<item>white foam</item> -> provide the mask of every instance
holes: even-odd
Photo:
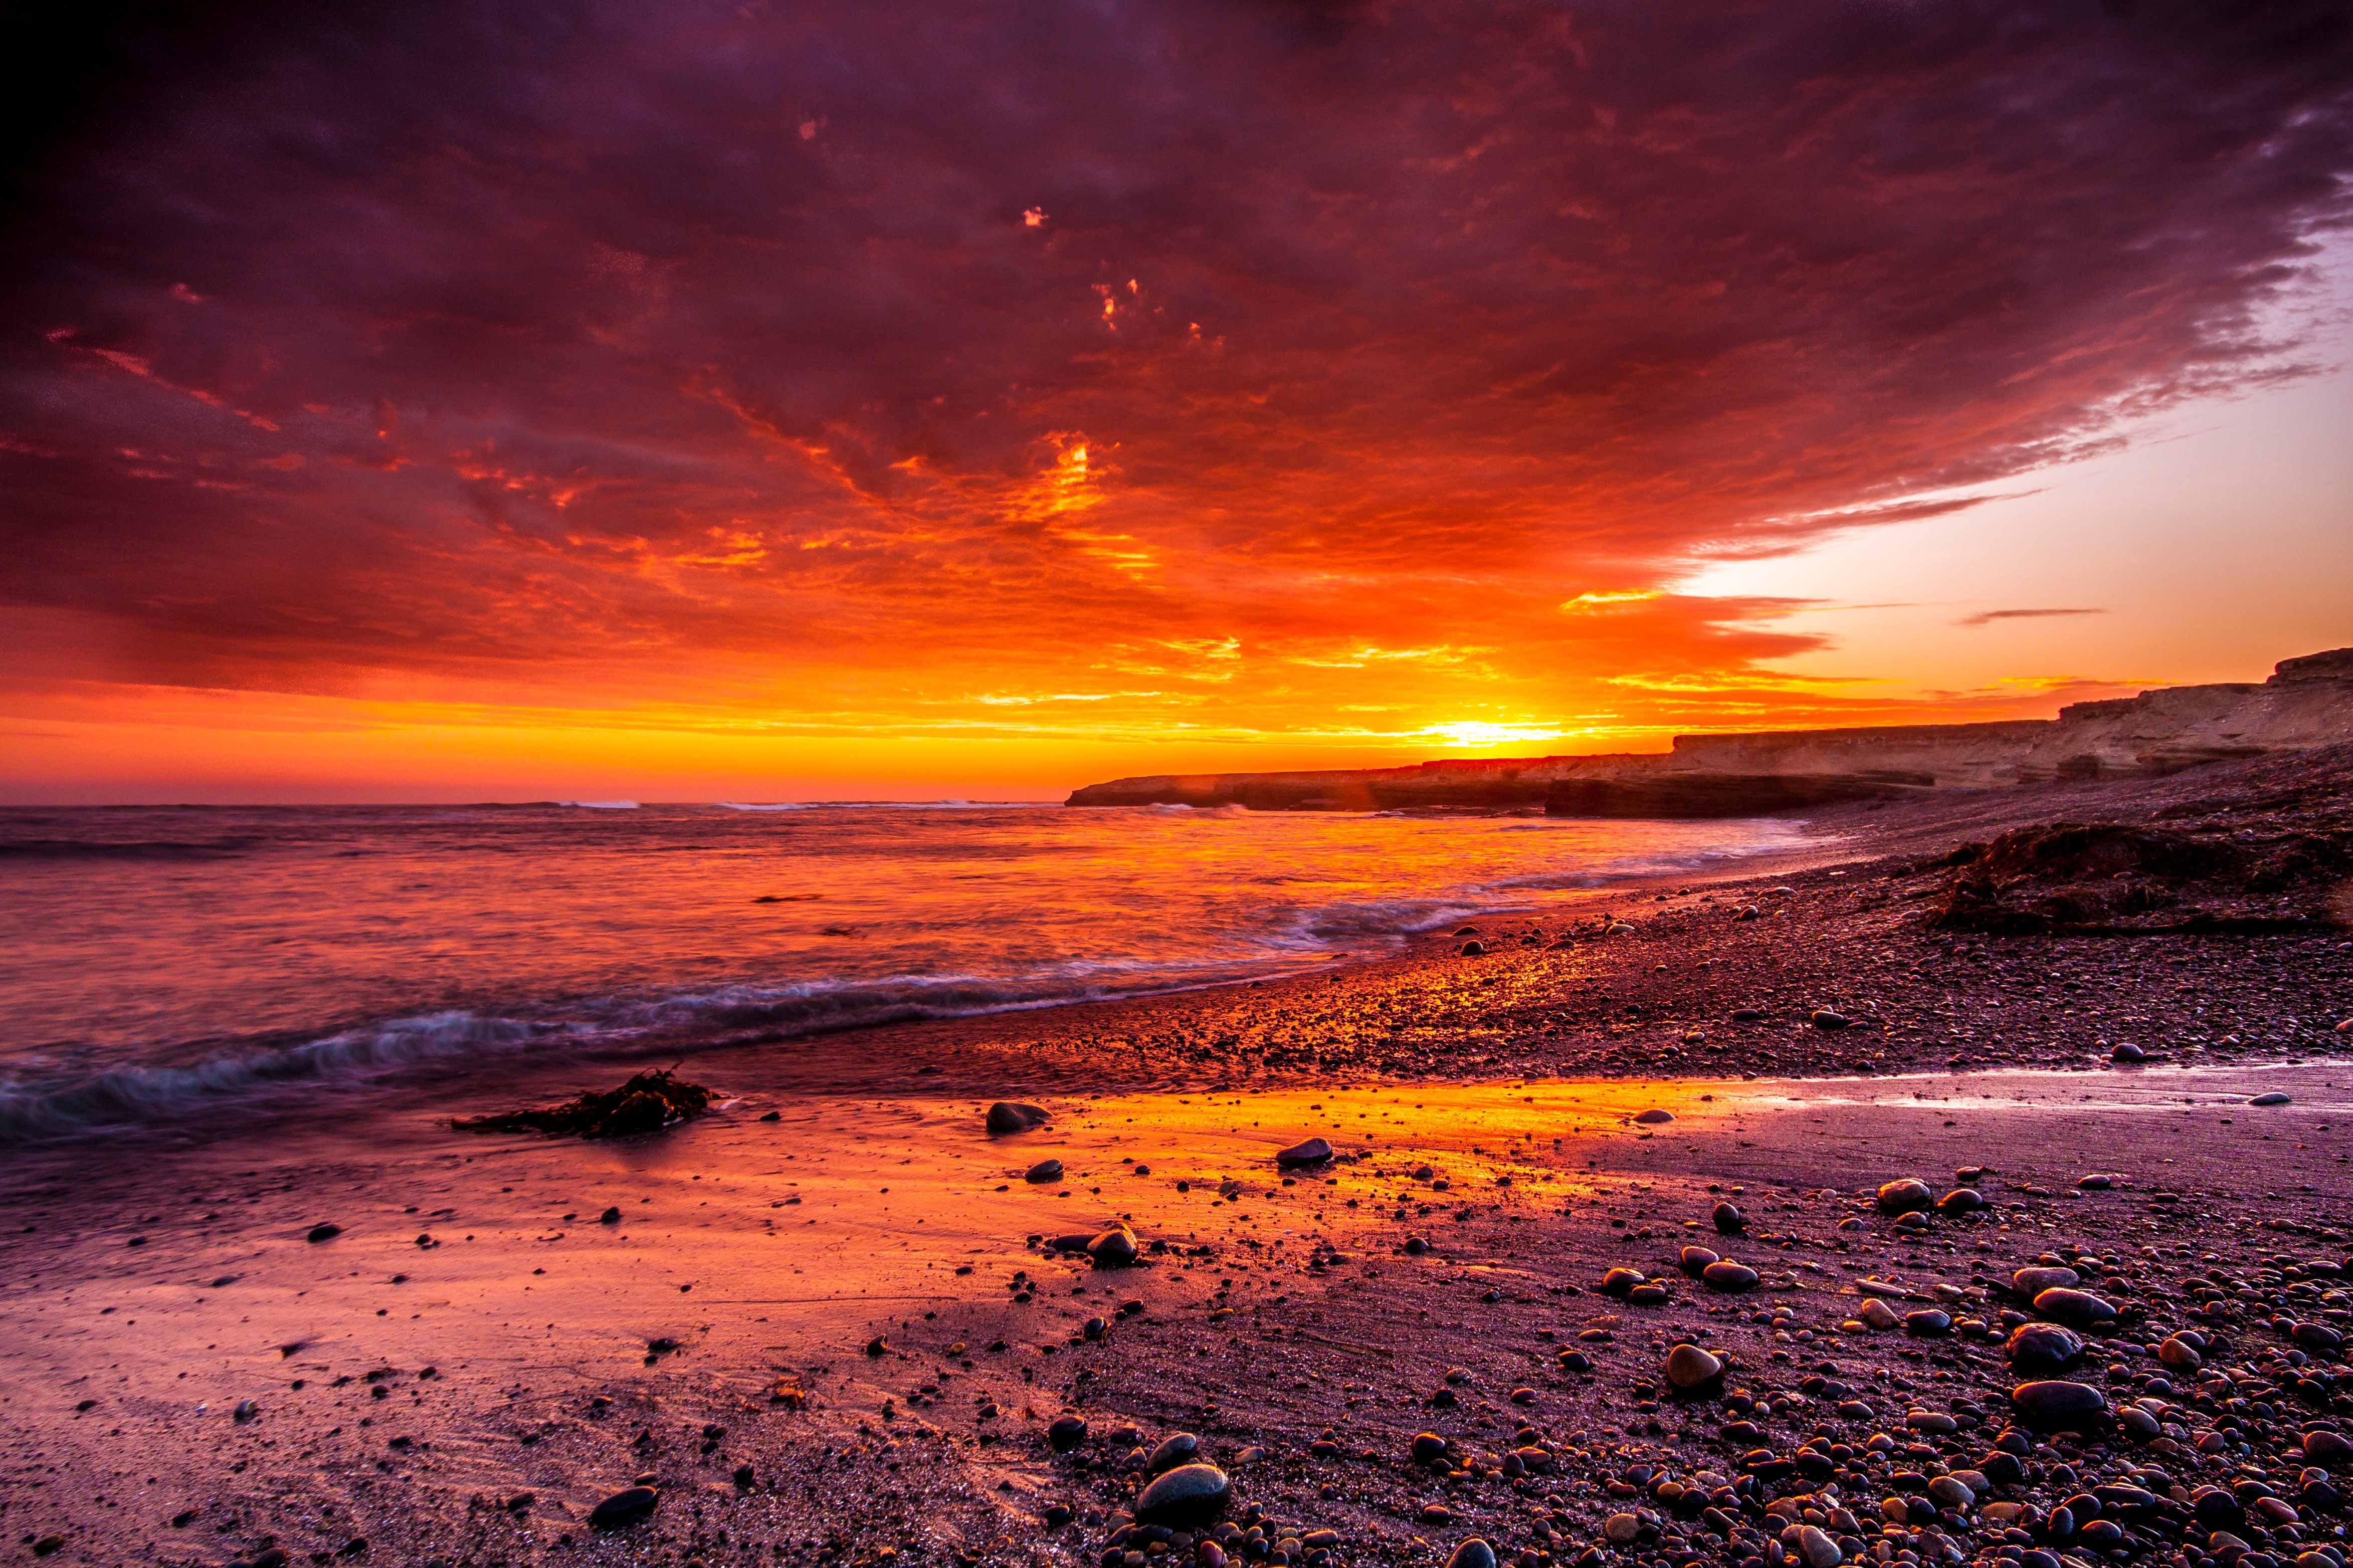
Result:
[[[633,800],[613,800],[609,801],[562,801],[555,803],[561,805],[584,809],[605,810],[640,810],[640,803]]]

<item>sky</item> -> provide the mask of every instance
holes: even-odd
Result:
[[[2274,661],[2353,639],[2353,16],[2341,0],[1864,0],[1447,5],[1387,0],[439,4],[211,6],[14,6],[0,322],[0,801],[1035,798],[1124,774],[1664,749],[1676,732],[2027,717],[2156,684],[2263,678]]]

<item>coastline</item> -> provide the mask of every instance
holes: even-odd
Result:
[[[2342,931],[2179,936],[1935,934],[1922,929],[1953,839],[2100,810],[2187,821],[2189,805],[2278,819],[2278,773],[2250,769],[2129,786],[2086,785],[1941,808],[1822,813],[1813,851],[1717,881],[1599,890],[1525,945],[1518,919],[1473,921],[1500,952],[1465,956],[1454,934],[1277,981],[687,1054],[679,1071],[728,1097],[714,1114],[654,1136],[600,1143],[452,1133],[447,1120],[584,1088],[584,1068],[433,1079],[365,1118],[280,1118],[170,1146],[27,1149],[0,1179],[16,1226],[0,1253],[8,1522],[56,1562],[1101,1562],[1139,1478],[1130,1451],[1187,1430],[1233,1478],[1236,1521],[1260,1509],[1312,1566],[1440,1559],[1474,1531],[1528,1562],[1742,1561],[1775,1500],[1877,1503],[1890,1469],[1862,1440],[1885,1428],[1955,1470],[1978,1464],[2011,1381],[1993,1340],[1847,1329],[1872,1279],[1992,1323],[2011,1271],[2058,1247],[2116,1256],[2114,1361],[2082,1373],[2121,1403],[2147,1387],[2158,1329],[2207,1326],[2246,1375],[2320,1392],[2221,1427],[2185,1380],[2154,1441],[2030,1446],[2013,1499],[2048,1511],[2076,1479],[2158,1467],[2186,1489],[2254,1464],[2290,1478],[2306,1416],[2353,1413],[2339,1351],[2304,1349],[2253,1309],[2186,1315],[2202,1255],[2347,1263],[2349,946]],[[1724,1515],[1749,1534],[1710,1533],[1655,1495],[1656,1478],[1756,1477],[1752,1449],[1787,1458],[1818,1427],[1850,1449],[1823,1474],[1757,1482]],[[1986,1207],[1905,1231],[1867,1196],[1881,1182],[1987,1165]],[[1659,1397],[1661,1355],[1684,1337],[1728,1352],[1750,1409]],[[1984,1521],[1883,1524],[1855,1506],[1839,1534],[1931,1557],[1990,1549]],[[1125,1217],[1152,1252],[1140,1269],[1089,1270],[1039,1242]],[[1720,1297],[1678,1273],[1676,1249],[1702,1239],[1758,1268],[1754,1292]],[[2247,1287],[2311,1322],[2347,1327],[2339,1277],[2298,1268],[2317,1290]],[[1677,1282],[1655,1309],[1595,1297],[1604,1269],[1625,1263]],[[649,1520],[602,1531],[588,1510],[642,1475],[662,1494]],[[997,1097],[1047,1104],[1049,1129],[990,1141],[979,1112]],[[2321,1506],[2309,1524],[2246,1524],[2281,1563],[2343,1521]],[[1328,1135],[1344,1160],[1285,1173],[1272,1150]],[[1705,1218],[1718,1200],[1747,1207],[1747,1235],[1720,1238]],[[1423,1429],[1456,1444],[1442,1477],[1409,1452]],[[1061,1453],[1044,1429],[1067,1413],[1089,1421],[1087,1438]],[[1066,1179],[1033,1185],[1019,1173],[1050,1156]],[[2290,1104],[2241,1109],[2275,1085]],[[1604,1524],[1643,1509],[1622,1542]]]

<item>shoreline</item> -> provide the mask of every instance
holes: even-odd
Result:
[[[2099,1568],[2109,1550],[2045,1528],[2063,1500],[2094,1481],[2167,1497],[2261,1471],[2296,1520],[2239,1519],[2237,1538],[2277,1564],[2344,1534],[2344,1515],[2299,1480],[2304,1427],[2348,1419],[2353,1119],[2353,943],[2338,930],[2244,935],[1999,935],[1926,931],[1955,824],[1889,811],[1825,815],[1813,863],[1594,893],[1570,920],[1481,919],[1482,955],[1450,933],[1323,971],[1191,992],[686,1053],[679,1071],[728,1097],[713,1112],[658,1134],[598,1143],[450,1131],[449,1119],[609,1086],[612,1068],[577,1064],[403,1080],[403,1094],[155,1137],[16,1150],[0,1183],[14,1224],[0,1238],[0,1511],[34,1555],[98,1568],[312,1563],[837,1564],[1204,1563],[1201,1544],[1129,1527],[1145,1452],[1180,1431],[1229,1474],[1236,1499],[1219,1553],[1312,1568],[1442,1561],[1472,1533],[1530,1568],[1743,1568],[1810,1507],[1850,1558],[1995,1568],[2002,1544]],[[2113,1406],[2155,1400],[2154,1435],[2023,1433],[2018,1477],[1925,1519],[1880,1507],[1931,1468],[1978,1474],[2006,1420],[2005,1312],[2031,1319],[2011,1271],[2069,1258],[2118,1312],[2075,1373]],[[2281,820],[2274,773],[2215,805],[2211,780],[2007,802],[2045,820],[2052,801]],[[1947,1186],[1979,1166],[1970,1203],[1900,1225],[1871,1194],[1899,1176]],[[1719,1394],[1678,1401],[1659,1379],[1673,1342],[1729,1360]],[[1094,1269],[1049,1240],[1131,1224],[1145,1267]],[[1703,1242],[1757,1274],[1749,1291],[1718,1294],[1678,1268],[1680,1248]],[[2263,1400],[2179,1373],[2151,1348],[2185,1331]],[[1046,1104],[1048,1128],[992,1141],[980,1114],[997,1098]],[[660,1500],[640,1523],[595,1529],[590,1510],[642,1477]],[[2136,1555],[2189,1540],[2163,1509],[2121,1514]],[[1949,1320],[1942,1331],[1869,1327],[1872,1296]],[[1656,1306],[1598,1294],[1613,1266],[1663,1283]],[[1314,1135],[1340,1157],[1286,1171],[1273,1152]],[[1422,1431],[1446,1439],[1443,1466],[1412,1457]],[[1736,1236],[1710,1223],[1717,1202],[1745,1210]],[[1047,1429],[1066,1415],[1089,1425],[1065,1447]]]

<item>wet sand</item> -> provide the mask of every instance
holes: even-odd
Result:
[[[19,1196],[1,1309],[12,1529],[63,1536],[61,1561],[251,1562],[268,1541],[302,1556],[364,1540],[371,1560],[533,1561],[547,1552],[638,1561],[701,1551],[707,1563],[888,1550],[1010,1561],[1064,1561],[1087,1527],[1040,1528],[1050,1503],[1103,1517],[1098,1481],[1039,1445],[1045,1422],[1076,1409],[1096,1427],[1198,1432],[1243,1490],[1371,1549],[1447,1535],[1419,1523],[1419,1493],[1324,1500],[1306,1455],[1324,1427],[1387,1458],[1429,1425],[1500,1445],[1524,1416],[1579,1453],[1650,1437],[1624,1379],[1654,1372],[1657,1348],[1706,1326],[1759,1370],[1835,1353],[1849,1382],[1950,1376],[1900,1337],[1840,1337],[1862,1276],[1965,1288],[1984,1268],[2006,1275],[2054,1243],[2344,1253],[2353,1069],[2311,1065],[2231,1070],[1942,1075],[1920,1079],[1422,1084],[1050,1100],[1050,1127],[992,1141],[970,1099],[742,1100],[670,1134],[609,1144],[454,1137],[425,1117],[271,1149],[188,1152],[171,1164],[166,1204],[150,1171]],[[1883,1215],[1838,1231],[1879,1181],[1985,1163],[1998,1219],[1923,1243],[1895,1240]],[[1761,1268],[1759,1294],[1717,1300],[1694,1288],[1663,1309],[1625,1309],[1591,1294],[1604,1268],[1629,1262],[1656,1273],[1689,1240],[1715,1240]],[[1042,1258],[1035,1240],[1123,1221],[1170,1250],[1130,1270]],[[596,1501],[645,1474],[666,1493],[654,1521],[608,1535],[584,1526]],[[1554,1370],[1551,1355],[1604,1315],[1618,1326],[1591,1378]],[[1350,1159],[1284,1180],[1274,1150],[1321,1134]],[[1751,1215],[1744,1241],[1690,1232],[1725,1195]],[[1790,1304],[1794,1331],[1729,1316],[1768,1300]],[[1431,1410],[1450,1364],[1465,1370],[1461,1404]],[[1020,1173],[1052,1157],[1066,1179],[1032,1184]],[[2116,1189],[2081,1194],[2075,1179],[2097,1170]],[[807,1409],[769,1398],[781,1381],[806,1395]],[[2275,1089],[2293,1103],[2254,1110],[2245,1100]]]

